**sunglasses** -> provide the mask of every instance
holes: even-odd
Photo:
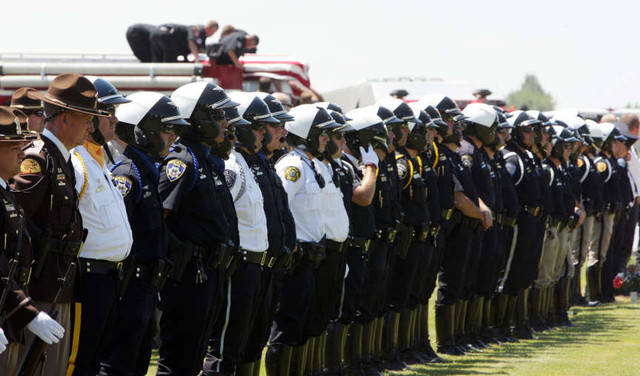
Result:
[[[210,111],[212,118],[216,121],[220,121],[225,119],[225,114],[224,110],[220,109],[215,109]]]
[[[335,138],[337,140],[342,140],[344,139],[344,135],[341,133],[335,133],[334,135],[333,133],[333,138]]]
[[[253,130],[257,131],[261,131],[265,129],[265,125],[261,123],[257,124],[252,124],[251,126]]]
[[[534,132],[535,130],[535,129],[531,127],[527,127],[525,128],[521,128],[521,132],[526,133]]]
[[[113,106],[108,107],[102,108],[103,111],[107,112],[110,116],[114,116],[115,114],[116,108]]]
[[[42,110],[34,110],[32,111],[26,110],[24,111],[23,111],[27,116],[31,116],[32,115],[41,117],[44,116],[44,111]]]

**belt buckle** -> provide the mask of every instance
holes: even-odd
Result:
[[[267,264],[269,268],[273,268],[274,264],[275,266],[276,261],[276,257],[270,257],[268,264]]]
[[[260,266],[264,266],[266,262],[267,254],[267,253],[265,250],[262,254],[262,257],[260,262]]]
[[[389,242],[393,242],[395,240],[397,233],[398,232],[394,229],[390,229],[387,235],[387,238]]]

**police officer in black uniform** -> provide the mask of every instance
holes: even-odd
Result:
[[[431,362],[439,362],[443,361],[432,348],[429,337],[428,326],[428,303],[436,287],[436,281],[441,266],[445,241],[446,228],[454,210],[454,195],[453,164],[444,153],[441,141],[447,135],[449,126],[442,118],[437,109],[430,104],[430,99],[426,98],[417,102],[417,108],[423,109],[431,119],[434,127],[429,130],[432,141],[429,145],[428,150],[420,155],[420,159],[424,160],[423,173],[428,186],[428,195],[432,228],[432,234],[430,239],[433,244],[433,251],[426,270],[424,293],[420,298],[421,304],[418,322],[420,333],[419,342],[424,351],[425,359]]]
[[[103,353],[100,375],[118,375],[123,374],[142,375],[146,374],[151,355],[152,338],[155,327],[153,316],[157,301],[158,292],[162,289],[168,269],[168,263],[165,258],[167,246],[167,233],[163,213],[162,200],[158,191],[159,174],[155,164],[159,161],[169,139],[168,132],[175,132],[174,127],[189,125],[182,118],[178,109],[167,96],[152,92],[140,92],[128,96],[132,102],[120,105],[116,112],[119,122],[116,131],[119,137],[128,144],[123,153],[124,159],[113,166],[111,170],[114,182],[123,195],[133,234],[133,245],[130,255],[125,261],[124,278],[120,301],[116,310],[113,334]]]
[[[344,282],[344,297],[339,321],[330,330],[329,353],[333,359],[343,358],[351,372],[356,372],[362,360],[363,330],[363,318],[360,308],[364,294],[366,271],[370,246],[376,232],[374,210],[371,202],[374,196],[376,184],[376,176],[379,160],[385,157],[388,149],[388,134],[381,118],[371,111],[366,109],[352,110],[346,115],[353,130],[346,135],[345,151],[342,157],[343,165],[353,171],[364,191],[363,197],[353,196],[351,206],[349,246],[346,250],[346,262],[350,270]],[[329,373],[340,374],[341,368],[330,363]],[[367,338],[367,349],[370,349],[372,338]],[[344,348],[344,354],[335,350],[340,348]],[[369,335],[375,334],[369,329]]]
[[[541,223],[543,198],[540,187],[543,183],[540,170],[530,149],[534,146],[536,127],[540,125],[541,121],[524,112],[518,112],[508,119],[509,123],[515,127],[512,131],[512,139],[501,152],[506,162],[506,169],[512,177],[521,208],[517,218],[517,223],[507,241],[509,245],[509,251],[499,295],[496,310],[496,324],[503,339],[510,339],[509,334],[511,317],[515,310],[519,295],[524,302],[524,291],[530,284],[529,278],[532,269],[537,269],[540,252],[537,247],[543,245],[537,241]],[[522,304],[521,313],[525,311]]]
[[[461,157],[463,164],[470,169],[473,182],[478,192],[480,207],[491,212],[494,217],[496,212],[496,195],[494,183],[495,173],[491,167],[490,160],[483,147],[494,141],[497,124],[497,113],[491,106],[480,103],[475,103],[467,106],[462,113],[466,116],[464,136],[461,145],[457,152]],[[495,237],[497,228],[493,226],[483,231],[478,231],[475,235],[469,259],[468,269],[462,296],[463,301],[461,309],[466,311],[461,342],[476,348],[488,347],[479,336],[485,297],[491,294],[494,280],[495,258]]]
[[[508,245],[504,244],[507,237],[507,232],[514,226],[519,207],[517,196],[511,177],[505,167],[505,162],[500,151],[506,144],[509,134],[509,130],[513,128],[504,115],[501,108],[494,106],[498,117],[498,124],[494,141],[483,147],[489,158],[494,173],[495,207],[495,216],[494,227],[485,233],[483,249],[495,248],[493,259],[488,261],[486,266],[480,265],[481,270],[486,267],[492,268],[493,275],[487,274],[489,279],[484,292],[484,305],[482,309],[482,321],[480,334],[486,343],[501,343],[494,326],[495,322],[494,299],[494,294],[498,289],[500,278],[504,273],[506,262],[506,252]]]
[[[160,322],[161,345],[159,350],[158,375],[195,375],[202,369],[202,350],[208,338],[206,331],[209,322],[215,320],[220,309],[224,284],[224,268],[220,268],[221,264],[226,265],[230,256],[227,250],[232,248],[228,243],[229,224],[214,187],[225,183],[222,179],[213,175],[211,165],[208,159],[210,148],[223,133],[218,121],[225,116],[223,109],[238,105],[229,99],[221,88],[211,83],[199,82],[185,85],[173,92],[171,99],[191,125],[185,127],[179,138],[172,146],[160,167],[159,190],[163,203],[169,238],[167,254],[173,265],[161,295],[161,308],[163,313]],[[185,313],[185,306],[193,307]]]
[[[436,306],[436,326],[438,345],[438,352],[454,355],[463,355],[465,350],[461,347],[456,347],[455,332],[462,329],[463,305],[456,307],[464,287],[466,270],[473,237],[480,227],[487,228],[491,227],[492,222],[491,213],[480,209],[477,190],[474,185],[470,171],[462,162],[461,157],[455,152],[460,146],[461,136],[460,122],[464,117],[454,101],[443,95],[432,95],[421,100],[435,106],[442,115],[448,126],[446,133],[442,138],[443,146],[442,150],[447,159],[451,161],[454,168],[453,177],[455,206],[457,210],[448,231],[439,279],[440,286]]]
[[[279,124],[267,124],[266,129],[269,134],[260,152],[256,153],[255,157],[246,159],[254,173],[264,197],[264,205],[267,222],[269,247],[267,251],[267,258],[272,261],[263,268],[263,287],[265,294],[255,319],[254,327],[245,351],[245,362],[253,361],[254,372],[260,369],[262,352],[268,341],[272,322],[275,314],[276,305],[282,285],[283,272],[291,263],[292,252],[296,245],[296,237],[295,226],[286,195],[280,179],[275,170],[273,157],[275,151],[280,149],[285,137],[284,123],[295,119],[284,108],[281,102],[270,94],[262,93],[255,94],[267,104],[272,116],[279,120]],[[266,363],[266,367],[271,367],[270,363]]]

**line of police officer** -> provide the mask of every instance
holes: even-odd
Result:
[[[431,95],[411,104],[392,98],[346,113],[333,103],[295,106],[288,114],[276,97],[263,93],[228,93],[212,83],[198,82],[179,87],[171,96],[141,91],[125,98],[107,81],[69,73],[55,78],[46,94],[32,93],[30,100],[44,100],[47,127],[27,159],[17,153],[12,171],[21,163],[18,176],[0,176],[13,186],[4,205],[2,225],[7,239],[2,255],[3,276],[9,274],[14,257],[24,266],[9,285],[13,297],[2,309],[15,353],[25,327],[48,343],[65,337],[63,329],[43,311],[64,272],[79,265],[80,279],[66,290],[64,303],[79,302],[63,324],[75,344],[59,346],[54,364],[41,364],[46,375],[67,374],[145,375],[150,362],[157,308],[161,311],[158,375],[259,375],[263,347],[269,343],[265,361],[268,375],[339,374],[379,374],[383,369],[400,370],[412,363],[443,362],[431,346],[428,328],[429,302],[438,282],[436,305],[436,337],[438,353],[459,355],[499,343],[534,337],[532,332],[568,324],[569,292],[580,302],[579,268],[588,256],[587,283],[590,305],[600,300],[603,266],[615,227],[629,225],[623,216],[636,192],[623,160],[635,138],[621,134],[613,123],[589,123],[577,114],[560,113],[550,120],[537,111],[506,113],[500,108],[474,103],[462,110],[445,95]],[[113,119],[119,140],[126,145],[118,162],[111,161],[110,177],[122,195],[126,215],[133,239],[124,242],[117,257],[94,244],[82,254],[82,212],[100,214],[100,179],[108,176],[101,153],[111,156],[94,115]],[[34,137],[13,112],[1,108],[2,145],[22,146]],[[5,358],[3,365],[12,374],[25,357],[16,354]],[[84,136],[95,144],[76,149],[75,175],[68,150],[82,144]],[[18,224],[13,195],[25,211],[26,226]],[[33,241],[15,241],[13,232],[34,234]],[[101,228],[87,223],[89,237]],[[99,292],[103,299],[92,299],[91,291]],[[85,165],[92,158],[100,164],[94,167]]]

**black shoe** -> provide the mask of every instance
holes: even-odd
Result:
[[[524,339],[528,340],[533,339],[532,335],[529,332],[526,327],[522,326],[517,326],[513,328],[511,333],[513,338],[520,339]]]
[[[428,343],[423,344],[422,348],[424,352],[424,357],[427,361],[429,363],[442,363],[446,361],[440,357],[432,347],[429,341]]]
[[[447,344],[449,345],[438,346],[437,348],[437,352],[441,354],[456,356],[464,355],[466,353],[464,351],[457,346],[456,346],[452,344]]]

